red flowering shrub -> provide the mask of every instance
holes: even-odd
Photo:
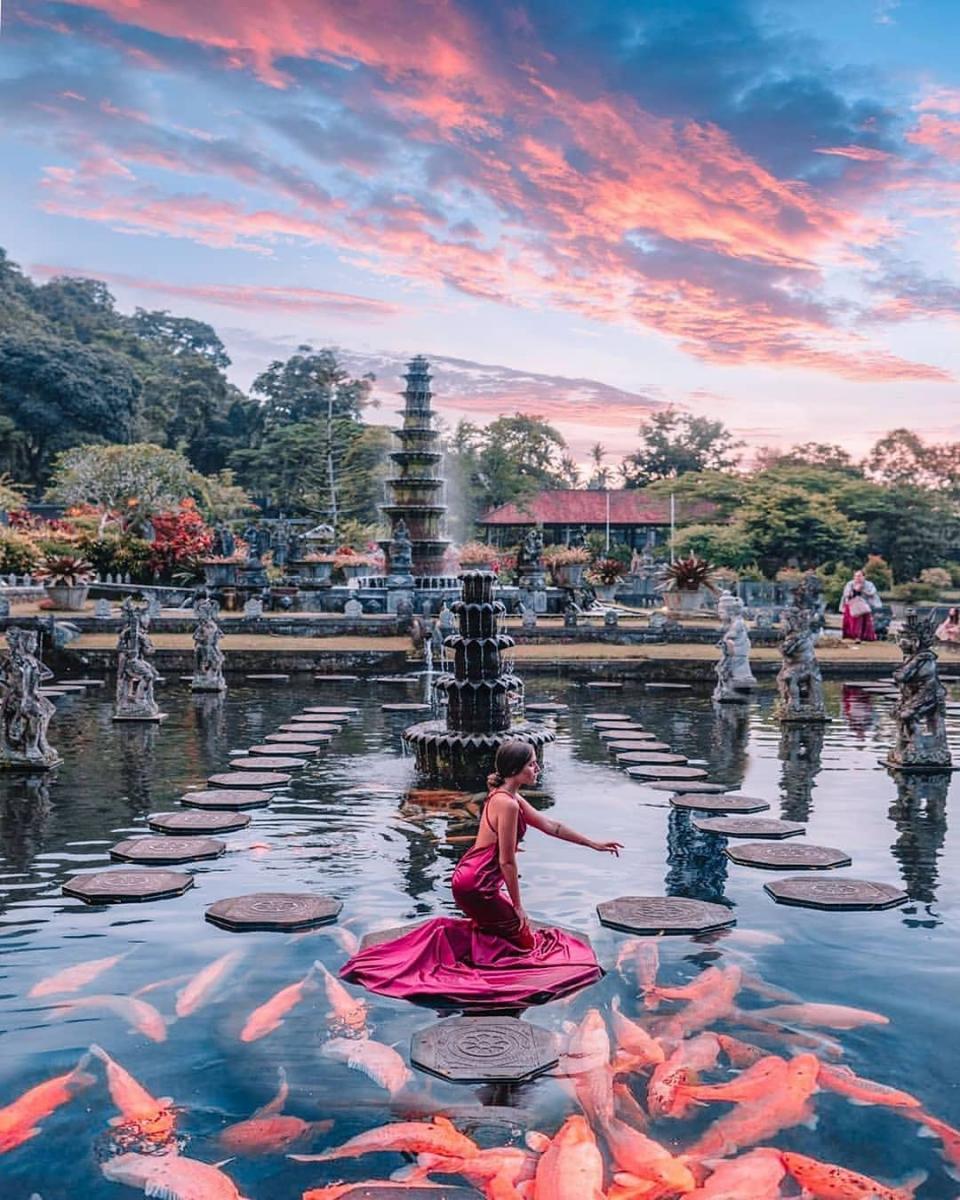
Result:
[[[199,558],[208,553],[213,541],[212,534],[197,510],[193,501],[188,499],[181,502],[177,511],[158,514],[150,518],[154,533],[149,564],[151,569],[164,577],[170,577],[175,569],[187,560]]]

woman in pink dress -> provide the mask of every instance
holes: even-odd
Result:
[[[339,972],[343,978],[385,995],[461,1007],[514,1007],[551,1000],[599,980],[603,973],[590,946],[570,933],[554,928],[532,928],[522,905],[516,861],[517,847],[529,825],[551,836],[617,856],[622,846],[616,842],[597,842],[537,812],[520,793],[520,787],[536,783],[539,768],[533,747],[522,741],[509,741],[500,746],[474,845],[461,859],[452,878],[453,897],[467,919],[438,917],[391,941],[371,946],[353,955]]]

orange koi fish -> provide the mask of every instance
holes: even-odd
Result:
[[[603,1161],[592,1131],[584,1118],[576,1115],[568,1117],[538,1162],[533,1191],[534,1200],[603,1200]]]
[[[39,1123],[72,1099],[81,1091],[95,1082],[94,1077],[85,1070],[89,1060],[89,1054],[85,1054],[71,1071],[43,1082],[29,1089],[13,1102],[0,1110],[0,1154],[7,1153],[40,1133]]]
[[[904,1111],[903,1115],[920,1122],[922,1127],[919,1132],[920,1137],[937,1137],[941,1142],[942,1156],[949,1165],[945,1168],[947,1173],[956,1179],[960,1179],[960,1130],[924,1112],[909,1109]]]
[[[718,975],[711,977],[709,986],[696,996],[686,1008],[676,1014],[676,1019],[686,1036],[708,1027],[736,1012],[735,999],[741,985],[741,969],[737,966],[718,969]]]
[[[657,1064],[664,1061],[665,1055],[663,1048],[642,1026],[621,1013],[619,996],[615,996],[611,1003],[611,1024],[618,1050],[632,1058],[636,1068]]]
[[[274,1031],[284,1023],[285,1016],[295,1008],[307,995],[318,987],[316,980],[316,964],[303,979],[280,990],[250,1014],[240,1034],[240,1040],[245,1043],[256,1041]]]
[[[690,1169],[682,1159],[674,1157],[662,1144],[615,1118],[602,1122],[601,1128],[611,1154],[618,1169],[638,1179],[653,1182],[671,1194],[692,1192],[696,1186],[696,1181]]]
[[[167,1027],[165,1019],[155,1007],[139,998],[104,994],[59,1002],[56,1006],[57,1016],[65,1016],[82,1009],[106,1009],[128,1024],[131,1028],[156,1042],[165,1042],[167,1035]]]
[[[659,969],[659,952],[656,940],[649,938],[631,938],[621,946],[617,956],[616,967],[619,971],[626,962],[632,962],[640,993],[644,998],[644,1008],[653,1009],[657,1008],[656,982]]]
[[[300,1162],[321,1162],[391,1151],[412,1154],[435,1154],[447,1158],[474,1158],[480,1150],[473,1140],[458,1131],[450,1120],[437,1115],[432,1122],[397,1122],[381,1126],[354,1136],[341,1145],[315,1155],[292,1154],[287,1157]]]
[[[786,1169],[801,1186],[805,1194],[817,1200],[912,1200],[915,1189],[926,1179],[926,1172],[915,1176],[902,1187],[888,1187],[869,1177],[835,1164],[820,1161],[801,1154],[783,1152],[781,1158]]]
[[[233,1155],[247,1156],[282,1153],[294,1146],[303,1144],[330,1130],[335,1122],[331,1120],[309,1122],[282,1112],[289,1093],[284,1067],[278,1068],[279,1084],[276,1096],[247,1119],[227,1127],[218,1135],[218,1143],[222,1149]]]
[[[613,1071],[610,1065],[610,1042],[605,1023],[598,1009],[593,1008],[588,1010],[579,1024],[570,1032],[565,1051],[561,1057],[560,1068],[561,1074],[572,1078],[577,1099],[587,1116],[594,1122],[605,1115],[613,1116]]]
[[[101,1171],[105,1179],[133,1187],[140,1187],[148,1197],[163,1197],[169,1200],[244,1200],[231,1180],[218,1167],[174,1153],[151,1155],[125,1153],[102,1162]]]
[[[760,1148],[731,1160],[719,1161],[704,1184],[689,1194],[689,1200],[779,1200],[781,1193],[781,1183],[786,1173],[780,1152],[771,1148]]]
[[[125,958],[130,951],[122,954],[86,961],[63,969],[39,981],[31,987],[27,994],[30,999],[55,994],[73,993],[83,988]]]
[[[672,986],[666,986],[660,985],[655,988],[658,999],[691,1001],[699,999],[708,994],[722,982],[722,967],[712,966],[707,968],[687,984]]]
[[[205,1006],[246,954],[244,950],[236,949],[226,953],[209,964],[192,976],[186,986],[177,993],[175,1010],[178,1017],[185,1017]]]
[[[645,1129],[648,1124],[648,1115],[625,1082],[614,1082],[615,1109],[617,1117],[638,1129]]]
[[[741,1070],[751,1066],[762,1058],[766,1056],[768,1052],[762,1048],[742,1041],[729,1035],[717,1033],[717,1037],[724,1055],[731,1065]]]
[[[173,1101],[171,1097],[156,1099],[128,1072],[97,1044],[92,1044],[88,1051],[103,1062],[106,1069],[107,1083],[111,1098],[121,1115],[110,1120],[111,1125],[136,1124],[142,1132],[152,1139],[163,1139],[173,1132],[175,1125],[175,1116],[172,1110]]]
[[[372,1039],[333,1038],[323,1044],[320,1052],[323,1056],[345,1063],[349,1068],[361,1071],[393,1096],[402,1090],[413,1078],[412,1073],[395,1049]]]
[[[532,1180],[535,1175],[538,1158],[536,1153],[518,1147],[501,1146],[479,1150],[472,1158],[458,1158],[432,1154],[420,1154],[414,1167],[393,1173],[392,1180],[408,1180],[423,1179],[429,1175],[461,1175],[489,1196],[497,1195],[497,1200],[521,1196],[516,1185]]]
[[[647,1091],[647,1106],[651,1116],[655,1118],[681,1118],[686,1116],[693,1103],[678,1091],[681,1084],[693,1083],[699,1072],[714,1066],[720,1053],[720,1043],[713,1033],[704,1033],[688,1041],[681,1042],[669,1057],[654,1069]]]
[[[848,1067],[831,1065],[821,1062],[818,1077],[819,1084],[846,1097],[856,1104],[871,1105],[884,1105],[896,1108],[921,1108],[921,1102],[911,1094],[878,1082],[859,1077]]]
[[[716,1101],[743,1103],[758,1099],[780,1086],[784,1081],[788,1067],[787,1060],[772,1055],[762,1058],[728,1082],[714,1085],[680,1085],[680,1089],[687,1097],[701,1102]]]
[[[888,1017],[868,1010],[839,1005],[818,1003],[800,1003],[798,1004],[784,1004],[755,1010],[756,1017],[765,1021],[830,1028],[837,1030],[850,1030],[869,1024],[886,1025],[890,1023]]]
[[[313,966],[321,975],[327,1000],[330,1006],[327,1016],[328,1023],[350,1031],[356,1035],[363,1035],[366,1026],[367,1006],[365,1000],[352,996],[346,987],[318,960]]]

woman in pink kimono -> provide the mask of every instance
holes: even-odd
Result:
[[[863,641],[871,642],[877,640],[873,622],[873,612],[881,608],[882,604],[877,588],[871,581],[867,580],[862,570],[858,569],[844,587],[840,605],[840,611],[842,615],[842,638],[855,640],[858,644]]]

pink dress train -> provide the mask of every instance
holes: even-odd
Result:
[[[842,623],[842,639],[849,639],[871,642],[877,640],[871,611],[855,617],[850,611],[849,603],[843,606]]]
[[[532,948],[519,945],[520,921],[506,890],[499,864],[498,843],[485,847],[472,847],[459,861],[451,882],[454,899],[468,919],[437,917],[393,941],[373,945],[354,954],[341,969],[340,977],[383,995],[455,1007],[512,1007],[544,1002],[570,993],[598,980],[603,973],[590,946],[571,934],[551,927],[534,930]],[[518,824],[518,842],[527,830],[521,813]]]

